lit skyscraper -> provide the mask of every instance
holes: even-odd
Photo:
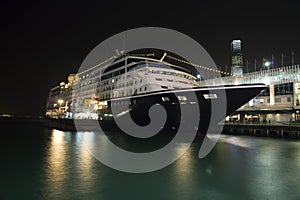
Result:
[[[231,71],[234,77],[235,76],[243,74],[243,64],[242,47],[241,40],[234,40],[231,42],[232,60],[232,64]]]

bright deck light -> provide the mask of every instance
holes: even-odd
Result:
[[[59,99],[57,102],[60,104],[62,104],[64,101],[65,100]]]

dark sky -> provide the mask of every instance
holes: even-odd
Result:
[[[255,58],[261,62],[263,56],[270,58],[273,53],[275,57],[275,62],[280,63],[281,51],[286,55],[285,62],[290,65],[292,49],[295,53],[296,64],[300,62],[300,33],[299,29],[300,7],[296,1],[283,0],[274,3],[259,1],[242,1],[234,2],[230,1],[198,0],[172,1],[118,1],[108,0],[82,1],[78,2],[72,1],[40,1],[36,2],[30,1],[2,0],[0,4],[1,28],[1,57],[0,88],[1,92],[0,105],[0,113],[8,113],[22,115],[43,115],[49,89],[65,79],[70,72],[76,72],[86,55],[96,46],[104,40],[113,35],[132,28],[151,26],[170,28],[181,32],[191,37],[200,43],[210,54],[218,66],[230,65],[230,43],[232,39],[238,38],[242,40],[245,59],[249,60],[251,67]]]

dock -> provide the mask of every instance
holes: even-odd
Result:
[[[282,123],[282,124],[278,123],[274,124],[268,123],[240,123],[236,122],[238,123],[224,123],[223,125],[223,129],[222,134],[235,135],[240,135],[257,136],[266,137],[285,138],[296,139],[300,139],[300,124],[293,123],[287,124]]]

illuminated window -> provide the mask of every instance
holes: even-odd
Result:
[[[217,94],[213,94],[209,93],[210,94],[203,94],[204,98],[207,99],[217,99],[217,97],[218,99]]]
[[[187,97],[185,96],[178,96],[178,100],[181,101],[187,101]]]
[[[170,101],[169,97],[162,97],[162,101],[165,102],[166,101]]]

